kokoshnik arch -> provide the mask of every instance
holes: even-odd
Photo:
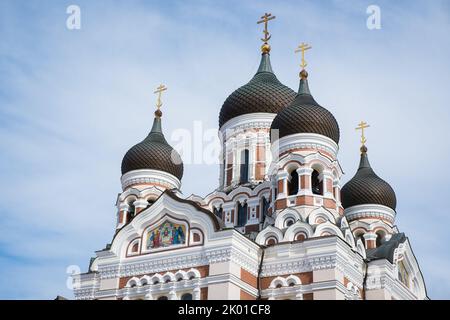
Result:
[[[74,277],[74,291],[76,299],[158,300],[241,299],[367,299],[427,299],[425,283],[407,237],[395,226],[396,208],[395,192],[388,183],[376,175],[369,162],[364,130],[369,126],[362,121],[356,129],[362,130],[359,167],[353,178],[341,188],[340,181],[343,174],[338,158],[340,134],[338,123],[331,112],[316,102],[309,88],[305,52],[312,47],[302,42],[296,51],[301,53],[300,84],[297,92],[281,84],[271,66],[268,23],[276,17],[266,13],[258,23],[264,23],[260,66],[251,80],[233,92],[224,102],[219,115],[219,136],[221,140],[223,161],[220,166],[220,185],[205,198],[193,195],[186,198],[180,193],[184,167],[180,156],[168,143],[162,131],[161,95],[167,88],[161,84],[157,89],[158,98],[153,125],[147,137],[127,151],[122,161],[121,192],[117,199],[117,225],[112,241],[92,258],[88,271]]]

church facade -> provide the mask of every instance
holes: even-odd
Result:
[[[317,103],[309,88],[304,54],[310,47],[304,43],[299,47],[302,57],[299,88],[296,92],[281,83],[272,70],[267,22],[275,17],[267,13],[260,22],[265,25],[260,65],[252,79],[229,96],[223,104],[219,117],[219,133],[222,149],[219,186],[205,197],[193,195],[186,197],[180,192],[184,166],[180,156],[166,141],[162,129],[161,94],[165,87],[158,87],[158,102],[153,125],[147,137],[128,151],[122,161],[121,192],[117,199],[117,224],[111,243],[101,250],[91,260],[88,271],[74,276],[74,294],[76,299],[159,300],[295,299],[300,300],[371,300],[428,299],[423,277],[407,236],[396,227],[396,194],[387,182],[378,177],[370,164],[363,133],[359,168],[353,177],[341,188],[340,182],[343,172],[338,159],[340,133],[338,123],[330,111]],[[362,122],[358,128],[363,131],[368,125]]]

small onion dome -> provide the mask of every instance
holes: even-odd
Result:
[[[343,207],[347,208],[358,205],[369,204],[377,204],[387,206],[395,211],[396,207],[396,196],[394,191],[388,183],[376,175],[370,165],[367,154],[367,148],[363,145],[361,148],[361,158],[358,170],[353,178],[344,185],[341,191],[342,203]]]
[[[255,113],[277,113],[291,102],[292,102],[295,96],[295,92],[291,89],[281,83],[277,78],[273,72],[270,61],[270,54],[263,51],[259,68],[257,72],[254,76],[248,83],[234,91],[225,101],[221,109],[219,117],[219,128],[232,118],[246,114]]]
[[[161,123],[161,118],[162,112],[158,110],[155,113],[155,117],[151,131],[145,139],[128,150],[123,159],[121,167],[122,174],[135,170],[150,169],[163,171],[171,174],[181,180],[183,173],[183,164],[180,156],[177,151],[172,148],[167,142],[162,132]]]
[[[329,111],[318,104],[314,99],[309,91],[308,80],[307,81],[308,73],[303,69],[300,74],[301,78],[300,82],[299,91],[294,100],[285,108],[279,112],[272,123],[271,130],[279,130],[279,138],[290,135],[301,133],[313,133],[322,135],[328,137],[338,144],[340,135],[339,127],[337,122],[333,115]]]

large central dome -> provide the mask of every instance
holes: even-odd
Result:
[[[246,114],[253,113],[277,113],[294,100],[296,93],[291,89],[280,82],[273,72],[270,62],[269,53],[263,53],[258,71],[255,75],[248,83],[234,91],[225,101],[221,109],[219,117],[219,127],[222,127],[226,122],[235,117]]]

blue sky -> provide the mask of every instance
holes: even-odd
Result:
[[[164,130],[169,140],[176,129],[192,130],[195,121],[201,121],[204,128],[217,128],[220,107],[228,95],[251,78],[258,66],[261,29],[255,22],[265,12],[271,12],[278,17],[271,25],[272,65],[279,79],[292,88],[298,88],[299,57],[292,52],[302,40],[314,46],[308,53],[310,88],[317,101],[332,111],[340,124],[341,136],[339,159],[345,172],[343,184],[353,175],[358,164],[358,137],[353,128],[363,118],[372,126],[367,132],[370,161],[376,172],[393,186],[398,197],[397,226],[409,236],[425,278],[431,299],[450,298],[449,212],[447,208],[450,152],[448,143],[450,63],[450,5],[448,1],[234,1],[4,1],[0,3],[0,251],[0,299],[52,299],[58,294],[73,297],[66,285],[68,265],[79,265],[84,272],[92,255],[112,239],[115,220],[115,201],[120,188],[120,162],[126,150],[145,136],[151,126],[155,99],[152,89],[162,82],[170,88],[164,98]],[[218,186],[218,166],[193,163],[185,166],[182,193],[205,195]],[[81,7],[81,30],[66,29],[66,7],[75,3]],[[381,7],[381,30],[368,30],[366,9],[371,3]]]

